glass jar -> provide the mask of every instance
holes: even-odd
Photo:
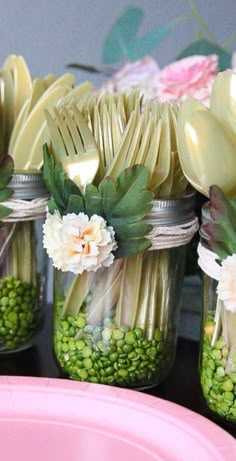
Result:
[[[225,311],[224,305],[220,307],[221,311],[219,316],[219,304],[216,291],[217,281],[205,274],[203,281],[203,304],[202,327],[200,354],[200,380],[202,393],[205,401],[209,409],[215,416],[223,418],[224,420],[236,423],[236,314]]]
[[[214,261],[220,258],[210,250],[208,246],[207,238],[201,227],[201,241],[202,249],[199,253],[199,263],[203,270],[203,300],[201,330],[200,355],[199,366],[201,390],[206,404],[212,415],[225,421],[236,423],[236,314],[226,310],[223,302],[219,300],[217,294],[218,277],[216,269],[214,276],[212,274],[212,262],[210,265],[206,263],[207,259]],[[202,219],[203,223],[207,223],[210,218],[207,206],[203,206],[202,211]],[[208,259],[201,255],[203,250],[206,255],[206,250],[208,254]]]
[[[132,257],[117,260],[108,268],[102,268],[95,272],[85,272],[80,275],[55,270],[54,275],[54,344],[55,354],[62,369],[72,379],[139,389],[150,387],[163,381],[174,363],[185,261],[186,245],[182,244],[173,248],[153,249]],[[193,219],[193,195],[183,199],[155,201],[152,214],[146,218],[153,224],[163,228],[185,223]]]
[[[47,193],[44,187],[40,174],[14,174],[9,186],[14,191],[9,208],[14,201],[15,211],[6,218],[6,222],[0,229],[0,240],[1,244],[0,257],[0,354],[17,352],[32,346],[36,336],[42,325],[43,319],[44,289],[46,270],[46,254],[43,248],[42,237],[42,225],[45,218],[46,202]],[[45,197],[45,203],[37,204],[34,199]],[[28,209],[31,202],[31,210]]]

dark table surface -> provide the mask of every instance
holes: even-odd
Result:
[[[209,413],[201,395],[198,379],[198,358],[199,342],[179,337],[178,342],[175,363],[167,379],[160,385],[142,392],[174,402],[190,409],[204,416],[213,421],[236,438],[236,427],[227,424],[222,421],[217,420]],[[57,366],[52,349],[52,307],[48,305],[45,325],[35,344],[32,348],[13,355],[0,356],[0,375],[30,376],[56,378],[65,378]]]

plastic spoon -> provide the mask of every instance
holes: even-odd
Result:
[[[235,175],[236,169],[236,135],[227,126],[222,124],[215,116],[208,111],[197,111],[185,121],[185,134],[186,144],[198,182],[203,190],[208,191],[210,186],[214,184],[218,185],[228,197],[234,197],[236,193],[236,179]]]
[[[234,132],[236,135],[236,74],[229,70],[218,74],[214,82],[211,97],[211,112],[228,125]]]
[[[177,121],[177,139],[179,158],[180,163],[183,171],[187,179],[193,187],[204,195],[208,196],[208,190],[203,187],[196,174],[195,164],[192,162],[192,158],[189,151],[189,147],[188,143],[189,135],[187,138],[186,131],[186,125],[189,118],[193,113],[198,110],[207,111],[207,109],[198,101],[194,99],[189,99],[184,102],[180,107],[178,116]]]

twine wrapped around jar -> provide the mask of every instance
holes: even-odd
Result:
[[[148,251],[132,256],[115,260],[109,267],[99,268],[96,272],[86,271],[78,275],[57,269],[54,273],[54,304],[55,308],[54,333],[54,346],[57,359],[62,369],[73,379],[89,381],[141,389],[155,385],[164,380],[168,373],[174,360],[185,263],[186,244],[198,229],[198,222],[194,214],[194,194],[181,199],[171,200],[155,200],[150,214],[146,217],[146,221],[154,226],[147,238],[151,239],[152,246]]]
[[[199,369],[201,388],[205,401],[208,407],[214,415],[225,419],[233,423],[236,423],[236,312],[228,308],[227,304],[221,297],[219,286],[222,276],[222,266],[226,260],[220,261],[219,256],[212,251],[208,245],[208,239],[203,226],[200,230],[201,239],[198,246],[198,263],[203,272],[203,281],[202,332],[201,336]],[[211,218],[207,208],[203,206],[202,213],[202,220],[204,224],[210,221]],[[226,292],[230,294],[230,290],[234,285],[234,275],[231,273],[231,279],[226,282]]]
[[[42,246],[42,226],[46,213],[48,194],[43,184],[41,174],[14,174],[9,186],[13,191],[12,198],[3,203],[12,210],[11,214],[1,220],[5,223],[0,230],[1,247],[0,252],[0,354],[15,352],[31,346],[35,336],[42,324],[42,306],[44,295],[44,286],[46,271],[46,255]]]

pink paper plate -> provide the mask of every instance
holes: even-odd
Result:
[[[236,441],[226,432],[210,421],[178,405],[137,392],[106,386],[54,379],[13,377],[0,377],[0,461],[149,461],[153,460],[164,461],[236,461]]]

